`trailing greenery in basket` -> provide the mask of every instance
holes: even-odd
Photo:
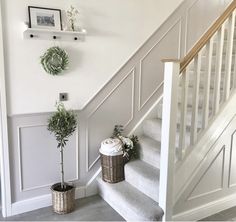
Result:
[[[76,116],[73,111],[67,110],[65,108],[63,103],[58,103],[57,106],[57,112],[52,115],[48,120],[48,130],[52,133],[53,133],[56,139],[58,144],[57,147],[60,151],[60,155],[61,161],[60,166],[61,164],[61,190],[58,191],[64,191],[68,188],[67,187],[64,181],[64,149],[68,141],[68,138],[73,134],[76,129],[77,125],[77,121]]]
[[[47,50],[41,58],[41,64],[46,72],[52,75],[57,75],[61,73],[65,70],[68,69],[69,61],[69,57],[66,51],[57,46],[47,49]]]
[[[128,161],[133,158],[138,158],[138,154],[137,147],[138,141],[139,141],[137,136],[133,135],[130,137],[126,137],[122,136],[123,128],[123,126],[121,125],[115,125],[112,137],[115,138],[115,137],[121,140],[121,141],[123,145],[123,151],[124,155],[123,155],[127,160]]]

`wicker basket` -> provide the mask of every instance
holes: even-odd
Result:
[[[56,213],[61,214],[65,214],[69,213],[73,211],[75,206],[75,187],[73,186],[69,186],[72,188],[67,191],[57,191],[56,187],[60,186],[60,182],[56,184],[52,185],[51,189],[52,193],[52,197],[53,211]]]
[[[102,175],[102,179],[106,182],[112,183],[116,183],[124,180],[124,161],[123,154],[115,156],[108,156],[101,153],[100,152],[101,157]]]

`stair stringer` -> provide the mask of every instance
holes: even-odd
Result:
[[[236,169],[236,165],[231,164],[231,159],[236,151],[236,145],[234,147],[236,131],[236,112],[234,106],[236,99],[236,95],[235,93],[220,113],[190,154],[176,170],[175,191],[174,220],[198,220],[216,213],[220,211],[236,205],[236,186],[230,182],[230,176]]]

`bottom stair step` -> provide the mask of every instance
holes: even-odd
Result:
[[[130,221],[162,221],[163,211],[159,206],[158,203],[153,200],[129,184],[128,182],[124,181],[114,184],[110,184],[103,181],[101,177],[97,178],[99,193],[104,200],[122,216],[125,220]]]

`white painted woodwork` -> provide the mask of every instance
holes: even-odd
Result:
[[[3,217],[10,216],[11,214],[11,205],[12,201],[11,197],[12,187],[10,180],[10,167],[9,160],[10,156],[9,155],[8,133],[7,116],[7,106],[6,91],[6,87],[5,82],[6,84],[5,75],[5,63],[4,54],[3,33],[3,29],[2,22],[3,18],[2,11],[2,1],[0,1],[0,154],[1,188],[1,209]]]
[[[206,50],[206,70],[205,77],[204,94],[204,98],[203,111],[202,128],[204,129],[208,126],[209,112],[209,107],[210,89],[211,74],[212,66],[212,59],[213,45],[213,41],[212,39],[207,43]]]
[[[230,92],[230,83],[231,79],[232,61],[233,43],[234,43],[233,38],[234,40],[235,21],[235,10],[229,19],[228,22],[228,26],[227,43],[226,60],[226,71],[224,95],[224,99],[225,101],[229,98]]]
[[[188,90],[189,80],[189,76],[188,67],[182,74],[182,78],[181,97],[181,111],[180,130],[180,135],[178,151],[178,159],[181,161],[185,152],[186,146],[185,140],[186,132],[186,117],[187,113],[188,97]]]
[[[223,51],[224,39],[225,25],[223,24],[221,28],[218,32],[217,35],[217,39],[216,64],[216,73],[215,78],[214,95],[214,104],[213,108],[214,110],[214,114],[218,113],[219,109],[220,101],[220,89],[221,75],[222,65]]]
[[[161,153],[160,174],[159,197],[159,206],[163,209],[165,213],[163,217],[163,221],[168,221],[172,220],[173,196],[174,179],[175,163],[175,149],[176,127],[178,98],[178,94],[175,92],[178,92],[179,67],[180,66],[178,62],[166,62],[164,70],[164,81],[163,104],[162,129],[161,146]]]
[[[23,33],[23,37],[24,39],[39,40],[52,40],[56,37],[57,41],[72,41],[77,42],[84,41],[86,33],[87,33],[85,29],[83,29],[80,31],[55,31],[55,30],[53,31],[45,29],[26,28],[26,29]]]
[[[216,139],[213,139],[211,145],[205,146],[206,151],[202,152],[201,157],[198,162],[195,156],[195,160],[190,160],[194,170],[190,173],[191,175],[188,180],[185,190],[179,198],[175,205],[174,214],[174,220],[193,220],[195,221],[211,215],[228,208],[235,206],[235,201],[232,201],[232,196],[235,195],[236,189],[235,183],[236,181],[235,177],[236,167],[234,159],[236,150],[235,141],[236,118],[235,114],[229,110],[233,107],[232,103],[222,114],[231,116],[230,123],[221,125],[224,126],[223,133],[220,133]],[[197,167],[195,169],[195,162],[197,162]],[[235,94],[233,100],[235,103]],[[199,155],[200,150],[197,150],[198,154]],[[183,170],[180,174],[184,174]],[[231,112],[231,115],[227,114]],[[207,143],[206,139],[204,143]]]
[[[199,95],[199,85],[200,81],[201,63],[201,52],[199,52],[199,53],[194,59],[194,82],[193,95],[192,112],[191,127],[191,131],[190,144],[192,145],[196,142],[197,138],[198,126],[198,113]]]

